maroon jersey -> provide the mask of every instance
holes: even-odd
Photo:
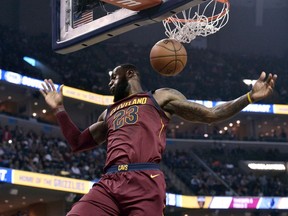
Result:
[[[107,110],[106,120],[108,127],[107,157],[105,167],[106,169],[112,165],[135,163],[143,163],[147,162],[154,163],[159,163],[166,144],[166,130],[169,120],[154,98],[151,92],[141,93],[132,95],[113,104]]]

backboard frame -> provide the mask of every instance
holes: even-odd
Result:
[[[63,16],[63,11],[67,10],[67,2],[72,8],[72,0],[52,0],[52,49],[56,52],[62,54],[66,54],[77,51],[113,37],[143,26],[159,22],[168,17],[174,14],[208,1],[209,0],[163,0],[163,3],[152,8],[141,11],[134,11],[122,8],[84,25],[77,28],[78,29],[73,29],[71,25],[71,19],[67,23],[67,17]]]

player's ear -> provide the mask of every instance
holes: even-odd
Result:
[[[127,71],[126,74],[128,78],[132,78],[136,73],[135,71],[130,69],[130,70]]]

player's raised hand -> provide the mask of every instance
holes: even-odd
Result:
[[[63,85],[60,86],[60,90],[58,93],[56,90],[53,81],[50,79],[46,79],[45,78],[44,83],[42,83],[43,90],[41,89],[40,91],[43,96],[44,97],[47,104],[53,109],[55,109],[63,105],[63,95],[62,93]]]
[[[274,89],[275,83],[277,79],[277,75],[276,74],[272,75],[271,72],[267,77],[265,72],[262,72],[259,78],[254,85],[252,89],[251,95],[251,99],[254,101],[252,102],[257,101],[263,99],[272,94],[272,93]]]

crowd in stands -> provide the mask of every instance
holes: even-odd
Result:
[[[116,43],[105,41],[88,48],[72,53],[64,55],[55,53],[52,49],[50,37],[46,35],[29,36],[10,28],[6,26],[1,26],[0,40],[3,42],[0,45],[0,69],[9,70],[41,79],[52,77],[56,83],[63,83],[69,86],[103,94],[109,94],[107,86],[108,82],[108,77],[107,72],[119,64],[129,62],[135,64],[140,70],[142,74],[144,87],[147,89],[153,89],[161,87],[173,87],[184,93],[189,99],[212,100],[228,100],[233,99],[247,92],[251,87],[246,85],[241,81],[244,79],[257,79],[263,70],[269,73],[277,73],[279,77],[277,86],[272,101],[271,98],[261,102],[270,103],[276,103],[287,104],[287,89],[285,81],[288,77],[288,56],[279,57],[275,57],[267,55],[252,56],[248,55],[218,53],[207,49],[199,49],[193,48],[187,45],[188,58],[188,62],[183,72],[175,77],[163,77],[154,72],[149,62],[149,55],[152,45],[143,45],[128,43]],[[24,56],[29,56],[38,60],[49,68],[49,72],[31,66],[22,60]]]
[[[287,181],[282,173],[273,175],[266,173],[258,174],[246,172],[239,167],[239,160],[253,160],[286,161],[288,155],[280,152],[276,149],[270,149],[268,152],[262,149],[226,148],[220,142],[212,148],[176,150],[166,150],[163,156],[163,163],[180,179],[188,186],[194,195],[239,195],[243,196],[247,195],[254,196],[285,196],[288,192]],[[106,154],[105,145],[96,148],[90,151],[81,153],[71,153],[70,148],[65,141],[60,138],[50,137],[44,134],[37,134],[32,131],[26,131],[22,128],[17,126],[11,128],[7,125],[0,128],[1,141],[0,150],[0,167],[5,167],[15,169],[54,175],[85,179],[90,181],[99,179],[103,172],[103,168]],[[187,193],[187,191],[182,191],[174,185],[167,175],[167,192],[178,193]],[[205,166],[195,159],[195,155],[201,159]]]
[[[99,178],[101,175],[104,163],[105,152],[104,148],[97,148],[87,153],[80,153],[72,154],[69,147],[61,138],[48,137],[44,134],[39,135],[32,131],[28,131],[24,132],[24,129],[16,126],[15,128],[11,129],[7,126],[0,129],[0,133],[2,137],[0,148],[0,166],[15,169],[56,175],[67,176],[74,178],[80,178],[92,180]]]
[[[250,196],[286,196],[288,192],[287,185],[287,178],[285,172],[270,171],[262,172],[256,172],[248,171],[240,167],[240,161],[287,161],[287,153],[282,153],[275,149],[264,150],[260,148],[255,149],[234,147],[230,148],[223,148],[219,143],[213,148],[191,149],[167,151],[164,155],[163,160],[166,165],[184,182],[189,186],[194,195],[214,195],[219,196],[223,195]]]
[[[287,137],[286,128],[284,127],[275,128],[272,126],[268,129],[269,133],[264,131],[260,131],[258,135],[249,135],[247,134],[240,136],[234,128],[228,128],[224,131],[220,130],[218,126],[210,126],[209,124],[208,129],[204,130],[203,128],[197,126],[186,129],[180,130],[173,128],[168,128],[167,138],[188,139],[213,140],[229,140],[256,141],[279,142],[287,142]],[[254,131],[255,126],[250,125]]]

